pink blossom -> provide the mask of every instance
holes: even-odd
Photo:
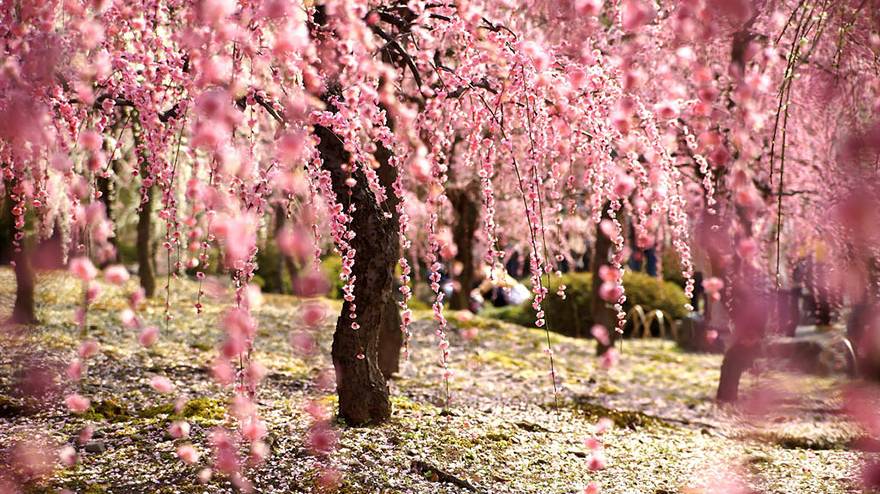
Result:
[[[610,341],[608,329],[601,325],[597,324],[591,328],[591,334],[598,342],[604,346],[610,346]]]
[[[103,140],[102,136],[98,133],[94,131],[90,130],[81,133],[79,137],[79,143],[85,150],[93,152],[100,150]]]
[[[210,435],[210,439],[215,451],[214,467],[221,472],[230,475],[238,473],[240,469],[240,462],[235,447],[226,431],[218,428],[213,430]]]
[[[574,0],[575,11],[582,16],[597,16],[601,11],[604,0]]]
[[[116,265],[105,268],[105,280],[109,283],[117,285],[123,284],[129,280],[130,276],[128,270],[123,266],[119,265]]]
[[[615,184],[614,189],[615,194],[619,197],[628,197],[632,193],[635,188],[636,184],[634,179],[630,175],[623,173],[618,173]]]
[[[622,24],[624,29],[630,31],[636,30],[648,23],[653,19],[655,12],[651,2],[647,0],[624,0],[621,7],[622,11]]]
[[[415,180],[421,183],[428,183],[432,178],[430,163],[426,160],[426,150],[422,147],[420,147],[416,156],[410,163],[409,170]]]
[[[222,326],[230,336],[249,337],[253,336],[256,330],[256,322],[247,310],[239,308],[233,308],[227,312],[221,323]]]
[[[68,444],[62,447],[59,451],[59,459],[64,466],[70,467],[76,464],[77,460],[77,454],[75,449],[72,445]]]
[[[177,454],[180,459],[184,462],[188,464],[195,464],[198,460],[200,455],[191,444],[185,444],[177,447]]]
[[[6,488],[4,481],[9,477],[8,473],[15,473],[18,479],[43,481],[47,479],[54,469],[58,452],[41,434],[32,432],[26,440],[12,440],[10,445],[4,444],[4,474],[0,482],[0,488]],[[17,493],[19,489],[14,489],[6,492]]]
[[[101,286],[94,282],[88,284],[86,291],[86,299],[87,303],[93,303],[99,297],[102,292]]]
[[[317,345],[315,339],[309,332],[303,331],[295,331],[290,333],[290,343],[296,352],[303,355],[312,355],[317,349]]]
[[[252,399],[247,395],[239,391],[232,399],[230,410],[235,417],[242,421],[248,420],[256,414],[256,406]]]
[[[724,287],[724,281],[716,277],[711,277],[702,281],[703,288],[713,301],[718,301],[721,299],[721,292]]]
[[[621,278],[621,271],[617,269],[606,264],[599,266],[599,271],[598,273],[601,280],[605,282],[618,282]]]
[[[174,389],[174,384],[166,377],[157,375],[151,378],[150,384],[153,389],[160,393],[164,394],[171,393]]]
[[[236,8],[237,0],[200,0],[198,10],[201,20],[207,24],[216,24],[232,14]]]
[[[185,421],[175,421],[169,426],[168,431],[170,435],[174,438],[178,438],[188,437],[190,432],[190,424]]]
[[[613,303],[618,301],[623,294],[623,289],[619,283],[606,281],[599,286],[599,295],[602,300]]]
[[[226,339],[225,339],[221,348],[223,356],[228,359],[233,359],[241,355],[247,350],[248,344],[247,340],[245,336],[237,333],[227,335]]]
[[[229,385],[235,380],[235,372],[227,359],[217,358],[214,362],[211,368],[213,378],[219,383],[223,385]]]
[[[245,379],[250,386],[255,387],[260,383],[267,373],[268,371],[264,365],[258,361],[252,359],[245,371]]]
[[[306,440],[306,443],[311,450],[317,454],[327,454],[335,447],[337,440],[337,435],[327,424],[319,423],[312,427],[308,433]]]
[[[143,288],[140,287],[133,292],[132,292],[129,298],[129,303],[132,308],[137,308],[146,298]]]
[[[79,414],[83,413],[88,410],[90,405],[90,401],[86,398],[78,394],[71,394],[66,397],[65,402],[68,408],[71,412],[75,414]]]
[[[87,359],[92,357],[98,354],[100,347],[99,343],[94,339],[89,339],[82,342],[78,350],[79,357],[83,359]]]
[[[297,277],[293,282],[294,293],[303,297],[314,297],[326,293],[330,286],[325,275],[317,270],[312,270],[307,273]]]
[[[159,328],[155,326],[148,326],[143,329],[138,336],[138,340],[141,345],[145,347],[149,347],[153,345],[158,340],[159,334]]]
[[[257,440],[252,442],[250,450],[250,459],[249,463],[252,465],[258,465],[263,463],[269,454],[270,452],[268,445],[264,442],[260,440]]]
[[[612,429],[615,423],[610,419],[606,417],[601,417],[597,422],[594,427],[594,432],[598,435],[602,435]]]
[[[97,275],[97,270],[89,259],[84,257],[78,257],[70,260],[69,269],[73,275],[82,280],[87,282],[93,280]]]
[[[293,228],[287,227],[280,230],[276,237],[279,248],[283,254],[292,258],[297,262],[302,263],[311,256],[314,251],[314,246],[311,233],[304,228]]]
[[[100,23],[93,21],[87,21],[80,24],[80,31],[82,38],[83,46],[88,49],[92,49],[105,40],[105,35],[103,27]]]
[[[616,237],[618,233],[618,229],[616,225],[612,221],[607,219],[603,219],[599,224],[599,228],[602,233],[608,238],[612,238]]]
[[[212,469],[207,467],[200,470],[197,476],[198,483],[204,484],[208,483],[211,479],[213,475]]]
[[[244,422],[241,429],[244,438],[251,442],[255,442],[261,440],[265,435],[267,431],[265,422],[257,418],[253,417]]]
[[[610,369],[618,364],[620,357],[618,352],[615,348],[610,348],[601,356],[600,361],[602,367],[607,370]]]
[[[123,325],[129,328],[134,328],[138,326],[139,322],[133,310],[127,308],[122,310],[119,316],[121,321]]]
[[[306,405],[305,410],[315,421],[324,421],[330,419],[330,414],[326,406],[316,400],[312,400]]]
[[[583,494],[600,494],[601,491],[599,486],[600,485],[595,482],[591,481],[585,488],[583,492]]]
[[[77,381],[81,379],[83,371],[83,362],[79,359],[73,359],[68,366],[66,370],[66,374],[68,378],[72,381]]]
[[[337,470],[331,467],[322,468],[321,472],[316,482],[319,487],[326,491],[331,491],[336,490],[341,483],[342,479],[342,474]]]
[[[94,432],[94,428],[88,424],[87,426],[83,427],[78,435],[77,440],[79,444],[85,444],[90,441],[92,437]]]
[[[718,339],[719,334],[717,330],[713,330],[709,329],[711,330],[707,330],[705,334],[705,338],[707,343],[712,344]]]
[[[317,302],[303,304],[301,311],[302,321],[306,326],[315,327],[321,324],[326,316],[326,309],[323,303]]]
[[[606,468],[606,462],[604,453],[600,451],[594,451],[587,461],[587,465],[590,471],[597,471],[602,470]]]
[[[758,246],[754,240],[750,238],[747,238],[740,241],[737,245],[737,253],[744,259],[750,259],[754,257],[758,250]]]

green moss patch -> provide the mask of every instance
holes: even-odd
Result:
[[[221,400],[203,397],[204,398],[194,398],[188,401],[179,413],[175,413],[175,404],[169,403],[154,406],[143,409],[138,415],[142,418],[155,418],[163,415],[167,415],[169,419],[175,420],[184,418],[199,421],[219,421],[225,419],[226,409],[226,404]]]
[[[82,416],[87,420],[94,421],[123,422],[131,420],[133,418],[126,407],[112,398],[95,402],[90,407]]]

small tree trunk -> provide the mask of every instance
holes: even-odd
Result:
[[[15,232],[15,218],[12,211],[14,207],[12,193],[15,181],[11,180],[5,184],[6,194],[2,206],[2,217],[0,217],[0,225],[6,233],[8,244],[3,248],[2,257],[14,262],[14,271],[16,282],[16,296],[11,316],[9,322],[15,324],[32,324],[36,323],[34,298],[35,276],[25,238],[22,242],[18,252],[14,251],[13,243]]]
[[[475,276],[475,265],[473,253],[474,239],[477,230],[479,217],[479,208],[474,196],[476,192],[473,182],[460,189],[450,189],[447,194],[455,212],[455,223],[453,227],[453,240],[457,247],[456,262],[461,264],[461,272],[457,277],[459,288],[454,290],[450,301],[450,307],[455,310],[462,310],[469,309],[470,303],[470,294]]]
[[[146,201],[142,203],[138,216],[136,248],[138,261],[138,274],[141,286],[144,290],[146,296],[151,297],[155,296],[156,284],[154,270],[152,260],[153,256],[152,251],[151,235],[152,229],[152,213],[153,191],[152,186],[146,190]]]
[[[401,318],[397,303],[392,294],[385,302],[379,337],[378,364],[382,374],[387,381],[400,371],[400,350],[403,344],[403,333],[401,330]]]
[[[386,380],[391,379],[393,375],[399,372],[400,351],[403,344],[403,333],[401,329],[402,322],[392,282],[392,287],[384,303],[384,308],[379,337],[378,364],[381,371]],[[399,201],[393,190],[394,184],[398,176],[397,169],[389,163],[393,153],[381,143],[377,143],[377,150],[374,156],[380,164],[378,171],[379,182],[385,189],[387,197],[384,203],[384,208],[390,211],[393,234],[388,240],[394,251],[395,263],[400,257],[399,215],[397,209]]]
[[[356,236],[349,241],[355,252],[353,271],[356,281],[354,289],[358,329],[352,329],[351,309],[352,302],[345,301],[335,329],[331,355],[336,373],[339,404],[339,415],[351,425],[362,425],[383,422],[390,418],[391,408],[387,384],[378,365],[379,336],[391,294],[394,267],[397,251],[396,230],[391,220],[384,215],[367,183],[367,179],[360,170],[352,170],[351,176],[357,181],[355,187],[348,187],[345,182],[350,176],[343,168],[349,166],[350,156],[344,149],[341,139],[325,127],[315,125],[315,132],[320,141],[318,148],[323,161],[323,168],[331,174],[332,186],[339,202],[355,206],[350,227]]]
[[[596,349],[597,355],[602,355],[613,347],[617,334],[616,330],[617,320],[616,313],[608,303],[599,296],[599,289],[602,283],[599,273],[600,266],[608,265],[608,259],[612,246],[612,241],[601,230],[597,224],[595,244],[593,250],[593,258],[591,264],[592,269],[591,300],[591,312],[594,323],[602,325],[608,330],[608,346],[597,340],[597,345]],[[602,218],[608,218],[604,214]]]
[[[277,265],[274,267],[272,284],[276,286],[279,293],[285,293],[284,272],[286,268],[291,276],[291,282],[294,280],[295,268],[291,269],[293,262],[290,257],[278,251],[277,246],[274,251],[278,252],[277,261]],[[284,207],[280,204],[275,204],[273,208],[275,216],[274,237],[267,239],[267,242],[274,242],[278,237],[278,235],[286,223],[286,212]]]
[[[34,290],[35,286],[35,275],[27,249],[22,245],[21,250],[14,255],[15,263],[14,269],[16,281],[16,297],[10,322],[17,324],[35,324],[37,321],[35,314]]]
[[[104,205],[107,218],[112,220],[112,216],[111,183],[110,178],[99,176],[96,181],[99,190],[101,194],[101,201]],[[110,264],[117,262],[119,258],[118,247],[118,240],[116,235],[114,233],[108,240],[113,249],[113,255],[101,260],[101,266],[105,267]],[[116,168],[116,161],[114,161],[113,165],[114,173]],[[111,221],[114,225],[116,223]]]
[[[38,323],[35,314],[34,289],[35,285],[35,275],[26,253],[20,257],[16,262],[15,268],[16,282],[16,297],[14,306],[10,320],[12,324],[24,324],[29,325]]]
[[[740,343],[736,343],[729,348],[725,353],[721,368],[719,383],[716,396],[716,400],[720,402],[730,403],[738,401],[738,390],[742,374],[752,365],[757,356],[759,346]]]

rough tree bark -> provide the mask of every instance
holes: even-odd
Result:
[[[595,243],[593,247],[593,258],[591,264],[592,281],[591,288],[591,312],[594,323],[607,327],[609,342],[608,346],[597,340],[596,354],[602,355],[613,347],[617,334],[615,329],[617,324],[616,311],[605,301],[599,295],[599,289],[602,283],[599,273],[600,267],[604,265],[609,265],[608,259],[613,245],[611,239],[603,233],[597,224],[596,230]],[[603,219],[608,219],[607,213],[603,213]]]
[[[391,409],[388,387],[378,365],[379,336],[392,288],[393,271],[397,255],[396,228],[377,203],[364,175],[360,170],[352,170],[351,176],[358,182],[352,188],[345,184],[350,174],[344,169],[349,166],[350,156],[344,149],[341,139],[329,129],[316,124],[315,133],[320,140],[318,148],[323,161],[323,168],[331,174],[333,189],[339,202],[344,205],[351,203],[355,208],[350,226],[355,235],[349,242],[356,253],[352,275],[357,277],[354,289],[357,319],[360,328],[355,330],[349,317],[351,302],[345,301],[335,329],[331,355],[336,373],[340,415],[349,425],[366,425],[385,421],[390,417]]]
[[[384,309],[379,332],[378,365],[386,381],[399,371],[400,351],[403,344],[403,334],[400,328],[401,324],[401,318],[393,288],[387,294],[383,303]],[[378,172],[379,180],[387,192],[387,198],[382,207],[391,213],[390,221],[394,233],[388,238],[389,247],[393,248],[395,262],[400,256],[399,217],[397,210],[398,200],[393,191],[393,185],[398,176],[397,169],[390,164],[391,151],[378,142],[375,157],[380,165]]]
[[[479,213],[479,204],[476,199],[479,191],[477,182],[469,182],[465,187],[448,189],[447,195],[455,212],[455,222],[453,228],[453,240],[457,248],[455,260],[461,265],[461,273],[456,277],[459,285],[458,289],[454,290],[450,302],[450,307],[455,310],[464,310],[469,308],[470,294],[475,276],[475,263],[473,255],[475,236],[478,227]]]

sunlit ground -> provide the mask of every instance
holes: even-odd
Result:
[[[744,391],[771,389],[765,413],[754,417],[712,404],[721,356],[683,353],[671,342],[654,340],[625,341],[621,364],[607,372],[598,365],[592,342],[553,335],[552,341],[560,386],[556,399],[551,388],[544,332],[486,319],[452,315],[451,405],[445,412],[437,350],[429,313],[420,314],[414,328],[411,359],[391,384],[394,412],[391,422],[378,427],[350,429],[338,423],[339,443],[325,458],[304,445],[310,418],[304,409],[311,399],[332,407],[336,397],[318,384],[327,375],[334,318],[329,316],[316,334],[321,350],[308,357],[295,353],[288,342],[290,330],[297,330],[298,298],[268,294],[256,313],[260,323],[255,355],[269,370],[257,399],[269,429],[270,454],[264,464],[247,470],[257,492],[312,492],[323,469],[331,466],[341,473],[339,492],[466,492],[575,493],[590,481],[598,482],[605,493],[717,493],[726,477],[767,493],[856,493],[860,455],[847,447],[861,433],[839,413],[841,377],[805,377],[774,370],[744,377]],[[0,445],[42,436],[56,444],[74,444],[80,457],[75,467],[57,469],[38,491],[113,492],[231,492],[230,482],[216,475],[206,484],[198,484],[197,473],[211,462],[206,435],[213,426],[234,424],[227,416],[225,404],[232,392],[214,383],[208,370],[221,334],[215,322],[231,298],[208,299],[202,316],[194,315],[195,283],[172,281],[171,323],[165,328],[163,291],[141,315],[163,328],[160,341],[148,350],[138,344],[136,331],[122,327],[118,316],[136,280],[121,288],[108,286],[89,315],[88,337],[100,341],[101,354],[93,360],[79,391],[92,399],[92,409],[80,417],[69,414],[62,400],[72,389],[65,379],[57,378],[57,388],[41,402],[19,398],[15,383],[21,379],[20,369],[32,365],[62,372],[81,341],[72,316],[81,291],[77,282],[63,274],[41,275],[37,291],[40,325],[3,336],[0,358]],[[182,413],[192,425],[191,441],[202,454],[198,465],[187,466],[174,455],[180,442],[166,433],[173,412],[172,399],[154,392],[149,382],[156,373],[168,376],[190,403]],[[617,426],[603,436],[607,468],[594,473],[588,467],[589,451],[584,443],[598,418],[609,416]],[[15,293],[12,271],[0,270],[0,313],[9,314]],[[78,444],[75,437],[88,422],[97,431],[87,444]],[[337,302],[326,301],[331,315],[340,308]]]

